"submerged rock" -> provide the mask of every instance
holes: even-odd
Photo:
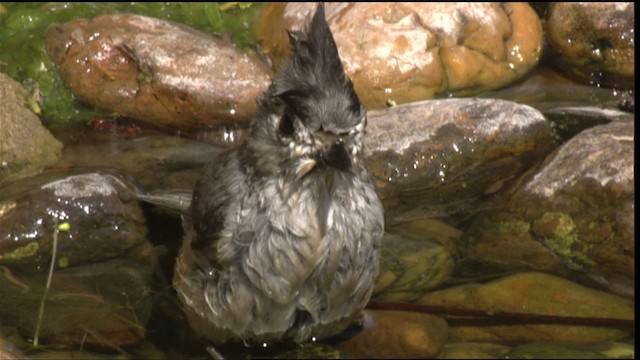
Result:
[[[40,303],[45,296],[43,315],[38,335],[40,344],[54,344],[75,347],[80,344],[109,348],[116,346],[136,344],[145,338],[147,331],[145,326],[151,314],[151,281],[153,273],[153,267],[143,262],[126,259],[117,259],[103,263],[63,268],[59,257],[54,270],[50,287],[46,292],[47,274],[29,274],[12,271],[9,267],[0,265],[4,273],[0,275],[0,285],[3,294],[0,300],[0,314],[4,324],[16,327],[25,338],[33,339],[38,322]]]
[[[544,113],[547,118],[555,124],[555,128],[559,135],[563,140],[567,140],[581,132],[596,125],[600,125],[615,121],[633,121],[635,115],[612,108],[605,108],[598,106],[561,106],[549,110]]]
[[[446,344],[442,352],[438,355],[438,359],[504,359],[511,349],[509,346],[499,344],[478,342],[451,342]]]
[[[442,246],[425,239],[418,240],[408,239],[398,235],[387,232],[382,240],[380,250],[380,272],[377,278],[373,294],[374,299],[382,301],[395,302],[412,302],[419,298],[429,290],[434,288],[448,280],[453,272],[454,262],[450,253]]]
[[[580,317],[607,318],[634,320],[634,303],[629,300],[585,287],[567,280],[543,273],[520,273],[484,284],[463,285],[432,292],[421,298],[418,303],[426,305],[436,305],[457,308],[481,310],[486,311],[488,318],[475,322],[462,319],[458,322],[453,319],[449,320],[449,334],[451,339],[455,341],[525,342],[540,341],[548,341],[582,343],[592,343],[630,338],[632,329],[579,325],[557,324],[513,321],[505,323],[505,319],[491,319],[492,313],[507,312],[536,315],[550,315]]]
[[[368,358],[372,359],[389,358],[433,358],[441,351],[447,340],[447,321],[433,315],[418,313],[410,313],[401,311],[375,310],[367,310],[362,320],[362,330],[355,336],[343,342],[337,344],[338,348],[343,349],[352,354],[357,358]]]
[[[547,343],[533,343],[516,346],[513,350],[506,354],[506,358],[515,359],[630,359],[635,358],[635,353],[634,346],[630,344],[614,342],[609,342],[593,344],[563,344],[552,342]]]
[[[102,347],[111,347],[136,343],[144,338],[151,309],[151,280],[156,261],[152,246],[146,239],[147,231],[143,215],[134,195],[133,186],[121,177],[103,172],[72,175],[49,174],[10,184],[2,188],[2,199],[0,207],[0,286],[2,293],[0,300],[0,315],[4,325],[16,327],[23,337],[34,337],[38,328],[40,342],[70,345],[86,344]],[[40,305],[44,298],[43,316],[40,321]],[[49,272],[51,276],[51,287],[47,287]]]
[[[81,167],[91,169],[95,169],[99,163],[100,168],[114,168],[132,176],[145,190],[160,189],[187,189],[191,192],[196,181],[200,175],[201,167],[223,149],[231,145],[213,146],[204,143],[181,137],[158,134],[144,134],[133,138],[101,133],[93,131],[83,135],[83,141],[67,148],[65,155],[59,162],[60,167],[74,168]]]

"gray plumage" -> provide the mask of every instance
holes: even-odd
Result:
[[[174,285],[192,326],[196,332],[217,343],[235,340],[258,342],[288,339],[299,342],[340,332],[357,318],[369,299],[378,270],[377,248],[384,229],[383,209],[371,179],[362,161],[362,144],[366,122],[365,114],[351,83],[346,77],[332,36],[324,16],[324,7],[320,5],[306,31],[290,33],[293,58],[280,69],[269,89],[258,101],[258,113],[253,119],[246,144],[220,156],[207,166],[193,193],[191,220],[186,225],[186,236],[176,264]]]

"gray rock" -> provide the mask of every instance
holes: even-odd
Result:
[[[632,121],[616,121],[609,124],[594,127],[579,134],[563,145],[552,154],[536,169],[523,179],[503,209],[487,212],[478,217],[463,238],[467,246],[466,253],[468,259],[514,268],[542,270],[567,275],[569,270],[583,273],[619,294],[633,297],[635,276],[634,197],[634,125]]]
[[[69,231],[61,232],[58,238],[58,260],[65,268],[84,263],[106,261],[122,255],[145,242],[146,230],[144,217],[135,197],[132,185],[111,174],[89,173],[88,174],[68,175],[49,174],[16,183],[12,183],[2,189],[3,200],[0,204],[0,265],[30,273],[40,273],[48,270],[48,265],[51,259],[52,237],[58,226],[63,223],[69,223]]]
[[[525,183],[521,190],[514,195],[514,203],[529,209],[534,203],[536,211],[531,211],[529,219],[534,220],[532,230],[535,237],[573,268],[584,272],[597,281],[617,292],[630,296],[634,294],[635,265],[634,256],[635,247],[634,218],[634,124],[629,121],[619,121],[586,130],[565,144],[544,163],[534,177]]]
[[[146,333],[145,325],[151,314],[151,280],[156,261],[152,246],[146,239],[147,230],[142,212],[135,198],[132,185],[122,178],[111,174],[89,173],[74,175],[48,174],[3,187],[3,199],[0,205],[0,285],[2,292],[0,299],[0,315],[4,324],[17,328],[22,336],[33,338],[37,328],[40,342],[74,346],[85,344],[108,348],[137,343],[143,339]]]
[[[447,99],[408,104],[382,110],[368,111],[369,120],[365,142],[365,153],[367,165],[377,181],[378,190],[385,200],[388,222],[393,223],[428,217],[448,218],[454,226],[459,219],[456,214],[465,213],[469,216],[479,209],[480,199],[498,192],[555,146],[555,136],[551,126],[538,111],[530,107],[507,101],[488,99]],[[172,197],[178,188],[190,191],[198,176],[202,164],[222,149],[240,145],[238,140],[219,141],[216,147],[182,138],[155,135],[151,134],[134,138],[97,136],[93,132],[88,139],[67,151],[60,165],[94,167],[99,164],[120,169],[132,175],[146,191],[167,190]],[[212,135],[212,137],[243,139],[243,131]]]
[[[451,217],[456,213],[473,214],[479,207],[479,198],[499,191],[554,148],[556,139],[550,123],[536,109],[509,101],[489,99],[467,99],[463,98],[427,101],[402,105],[383,110],[370,111],[365,146],[366,161],[369,169],[376,181],[387,210],[387,221],[404,220],[414,217]],[[408,207],[414,214],[403,213]]]

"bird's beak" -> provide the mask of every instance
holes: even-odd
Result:
[[[333,167],[339,170],[347,172],[351,172],[352,168],[352,164],[351,159],[343,143],[339,141],[334,142],[334,143],[321,153],[321,157],[320,161],[325,164],[329,166]]]

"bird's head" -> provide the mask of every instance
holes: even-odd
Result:
[[[288,32],[293,53],[291,59],[280,68],[269,89],[259,101],[259,112],[252,123],[252,131],[248,143],[260,154],[257,163],[264,165],[258,167],[281,167],[286,164],[294,165],[296,177],[300,178],[315,169],[329,167],[346,173],[353,172],[355,167],[361,168],[362,138],[366,124],[365,109],[361,104],[350,80],[346,77],[335,42],[325,18],[324,5],[320,3],[313,18],[304,31]]]

